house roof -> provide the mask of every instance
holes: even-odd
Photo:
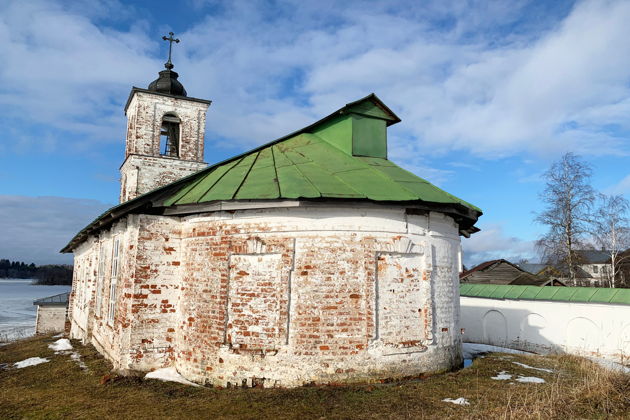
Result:
[[[527,272],[518,266],[504,259],[498,259],[484,262],[467,271],[460,274],[460,280],[462,284],[468,282],[472,284],[486,284],[525,285],[544,286],[550,283],[550,280]]]
[[[507,285],[473,284],[462,284],[460,287],[460,296],[502,299],[538,300],[551,301],[582,302],[620,304],[630,305],[630,289],[595,288],[593,287],[550,287]]]
[[[544,286],[553,285],[553,282],[559,283],[560,285],[564,286],[564,283],[556,279],[549,279],[542,277],[526,272],[524,272],[509,283],[509,285],[523,285],[540,286]]]
[[[537,274],[544,270],[544,269],[549,266],[547,264],[533,263],[521,263],[516,265],[523,270],[533,274]]]
[[[611,252],[604,250],[576,250],[575,253],[578,258],[579,264],[604,264],[610,262],[611,256]]]
[[[60,294],[34,300],[33,305],[67,305],[69,298],[69,292]]]
[[[505,263],[515,268],[519,271],[523,271],[522,269],[508,261],[504,259],[495,259],[497,260],[492,260],[481,263],[474,267],[464,272],[460,273],[460,279],[463,279],[467,277],[476,272],[484,271],[500,263]]]
[[[482,213],[479,208],[446,192],[388,160],[382,145],[367,144],[367,153],[359,155],[342,143],[350,136],[355,143],[360,135],[370,136],[361,132],[349,131],[342,125],[345,117],[352,115],[359,119],[381,120],[385,122],[382,129],[401,120],[375,95],[371,94],[348,104],[324,118],[309,126],[242,154],[211,166],[189,176],[114,207],[106,212],[76,235],[60,252],[69,252],[89,235],[128,213],[150,211],[154,213],[166,208],[179,208],[223,201],[290,200],[344,200],[415,205],[452,215],[465,235],[478,231],[474,224]]]

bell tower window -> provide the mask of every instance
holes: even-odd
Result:
[[[166,113],[163,118],[160,133],[160,153],[162,156],[175,157],[179,157],[180,119],[175,115],[171,113]]]

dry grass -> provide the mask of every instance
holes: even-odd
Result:
[[[121,377],[111,373],[109,364],[92,349],[73,342],[90,371],[83,370],[66,355],[55,355],[46,346],[55,339],[45,337],[29,339],[0,348],[0,419],[27,418],[86,418],[146,419],[175,418],[304,419],[389,418],[464,419],[630,418],[630,376],[605,370],[587,360],[568,356],[546,357],[493,354],[476,360],[470,368],[413,381],[338,387],[308,387],[293,389],[227,389],[197,388],[134,377]],[[542,385],[490,379],[503,369],[514,375],[541,377],[547,381]],[[50,358],[51,362],[22,369],[12,369],[13,363],[34,356]],[[445,403],[441,399],[466,397],[471,406],[461,406]],[[516,366],[513,361],[553,370],[553,374]]]

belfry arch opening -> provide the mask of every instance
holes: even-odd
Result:
[[[179,157],[180,137],[180,120],[174,113],[168,113],[163,116],[160,132],[160,153],[162,156],[175,157]]]

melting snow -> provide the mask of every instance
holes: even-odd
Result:
[[[470,405],[470,404],[467,399],[466,399],[462,397],[455,399],[447,398],[442,400],[442,401],[451,403],[459,405]]]
[[[158,379],[164,381],[171,381],[193,386],[200,386],[197,384],[189,381],[184,378],[178,373],[174,367],[164,368],[158,369],[145,375],[145,378],[154,379]]]
[[[513,376],[506,371],[500,371],[497,376],[493,377],[491,377],[491,379],[498,380],[510,380],[512,377]]]
[[[81,359],[81,357],[79,353],[75,351],[70,355],[71,359],[77,363],[81,369],[86,370],[88,370],[88,368],[85,364]]]
[[[14,365],[15,368],[23,368],[49,362],[49,360],[45,358],[36,357],[32,357],[16,363]]]
[[[58,340],[53,343],[48,345],[49,348],[57,352],[58,351],[68,351],[73,349],[72,345],[68,339],[63,338]]]
[[[523,363],[517,362],[511,362],[514,364],[525,368],[532,369],[549,373],[553,373],[553,370],[549,369],[534,367],[528,365]]]
[[[515,380],[522,383],[545,383],[544,379],[536,377],[525,377],[519,375]],[[496,380],[511,380],[513,376],[506,371],[500,371],[497,376],[490,378]]]
[[[519,376],[516,380],[517,382],[526,383],[545,383],[545,380],[541,378],[535,377],[527,377]]]
[[[590,360],[609,370],[622,372],[623,373],[630,373],[630,367],[625,366],[619,363],[609,360],[600,358],[592,357],[586,357]]]

